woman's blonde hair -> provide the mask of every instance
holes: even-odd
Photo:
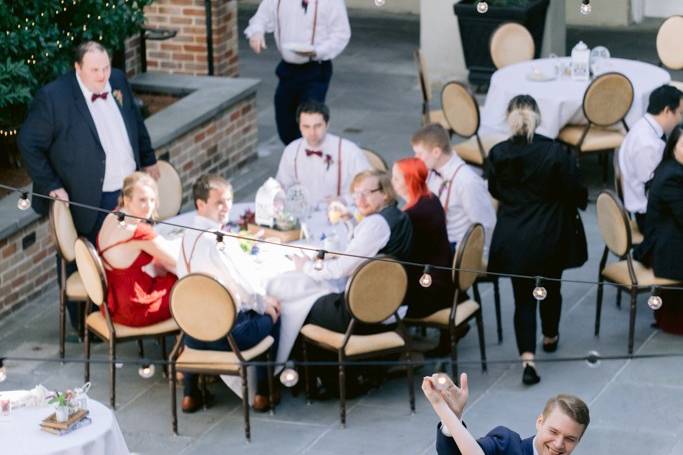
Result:
[[[152,216],[156,218],[157,214],[157,210],[159,203],[159,196],[157,184],[153,177],[146,173],[137,171],[124,178],[123,186],[119,197],[118,204],[119,207],[123,207],[124,203],[124,198],[131,198],[133,194],[134,189],[137,185],[146,186],[152,189],[156,197],[156,202],[154,211]]]
[[[507,120],[511,133],[512,138],[520,139],[528,143],[532,141],[535,130],[540,125],[541,119],[539,108],[534,98],[529,95],[516,95],[510,102],[507,109]]]
[[[385,202],[388,204],[392,204],[397,202],[397,196],[392,184],[390,175],[386,172],[377,170],[365,170],[355,175],[350,186],[352,194],[355,188],[355,187],[368,177],[377,177],[379,189],[385,197]]]

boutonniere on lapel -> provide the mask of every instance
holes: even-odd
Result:
[[[326,169],[327,170],[329,170],[330,167],[333,162],[334,162],[332,156],[329,154],[325,154],[324,161],[325,159]]]
[[[122,90],[117,89],[112,92],[112,94],[113,96],[121,108],[123,105],[123,95],[121,91]]]

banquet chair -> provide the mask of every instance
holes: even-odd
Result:
[[[366,158],[374,170],[382,171],[387,173],[389,171],[389,167],[387,163],[381,155],[375,151],[365,148],[361,148]]]
[[[627,213],[616,195],[611,190],[603,190],[598,196],[596,204],[598,225],[602,238],[606,245],[599,266],[595,327],[595,336],[599,336],[601,312],[603,295],[603,281],[613,283],[617,288],[617,292],[626,291],[630,296],[630,310],[628,344],[628,353],[633,354],[637,296],[639,293],[650,292],[652,286],[676,285],[678,281],[656,277],[652,269],[633,259],[631,251],[632,247],[632,240]],[[609,251],[622,260],[607,264],[607,259]]]
[[[51,201],[49,215],[49,228],[55,243],[59,261],[60,272],[59,289],[59,357],[64,359],[65,351],[66,311],[66,300],[85,303],[88,301],[88,296],[78,271],[73,272],[67,278],[66,273],[66,265],[73,262],[75,258],[74,244],[78,236],[69,208],[65,203],[58,201]],[[79,325],[82,324],[83,312],[83,306],[80,310]]]
[[[683,16],[677,15],[668,18],[663,22],[658,31],[656,42],[657,53],[661,64],[670,70],[678,71],[683,69],[683,54],[681,51],[681,44],[683,41]],[[683,91],[683,82],[671,80],[669,84]]]
[[[430,105],[432,98],[432,92],[431,83],[428,77],[426,61],[420,49],[415,49],[414,56],[418,71],[418,77],[423,101],[422,106],[422,126],[431,123],[437,123],[449,131],[449,126],[444,117],[443,110],[430,110]]]
[[[160,173],[160,178],[157,182],[159,198],[158,216],[159,220],[164,220],[172,217],[178,214],[180,210],[182,201],[182,183],[179,175],[176,169],[168,161],[158,160],[157,163]]]
[[[177,281],[171,291],[170,300],[171,312],[181,331],[169,359],[170,366],[169,383],[171,395],[172,425],[173,433],[177,435],[176,371],[201,374],[238,376],[241,378],[245,436],[247,440],[251,440],[249,413],[249,395],[246,363],[266,353],[269,362],[268,351],[274,342],[274,338],[268,335],[252,348],[243,351],[239,350],[231,332],[237,318],[237,312],[233,296],[227,289],[214,278],[204,274],[192,273]],[[187,335],[201,341],[209,342],[227,338],[232,351],[199,350],[186,347],[183,342]],[[273,381],[272,366],[268,365],[269,406],[273,409]]]
[[[403,323],[398,314],[398,309],[404,298],[407,287],[407,275],[401,263],[389,260],[385,255],[364,261],[357,267],[347,284],[344,296],[346,307],[352,318],[345,333],[335,332],[314,324],[305,324],[301,330],[301,345],[304,362],[304,376],[306,399],[310,400],[310,383],[307,348],[308,343],[324,350],[335,352],[339,360],[338,372],[340,407],[340,419],[343,427],[346,423],[346,388],[345,361],[383,356],[400,353],[408,360],[410,359],[408,339]],[[398,329],[369,335],[353,335],[356,324],[378,325],[393,315],[396,318]],[[408,367],[406,371],[409,393],[411,411],[415,411],[415,398],[412,368]]]
[[[560,131],[558,139],[572,149],[576,155],[578,160],[582,154],[608,152],[617,149],[621,144],[624,138],[623,132],[613,128],[616,124],[621,123],[627,132],[629,128],[626,123],[625,118],[632,105],[634,97],[634,90],[631,82],[625,75],[615,72],[609,72],[596,77],[589,85],[584,94],[582,105],[584,115],[589,123],[585,125],[567,125]],[[603,169],[603,176],[605,181],[607,180],[608,162],[605,158]]]
[[[90,381],[90,349],[91,345],[90,332],[108,344],[109,352],[110,384],[110,406],[115,409],[116,365],[116,345],[121,342],[136,341],[142,358],[142,339],[147,338],[159,338],[162,352],[162,358],[166,358],[165,336],[177,334],[179,329],[172,317],[160,323],[142,327],[133,327],[115,323],[111,319],[107,302],[107,280],[105,270],[101,259],[95,247],[85,237],[78,237],[75,243],[75,257],[78,269],[89,298],[86,309],[84,349],[85,364],[85,382]],[[92,304],[98,305],[99,311],[91,312]]]
[[[467,163],[477,166],[482,167],[490,149],[498,143],[506,139],[503,135],[496,134],[482,137],[479,135],[480,117],[479,107],[475,98],[462,83],[455,81],[450,81],[443,87],[441,95],[444,116],[449,126],[449,129],[467,140],[453,146],[453,150]]]
[[[490,39],[489,47],[492,61],[497,69],[517,63],[533,59],[535,52],[535,46],[533,38],[530,32],[521,24],[512,22],[508,22],[501,25],[495,30]]]
[[[461,293],[466,292],[473,284],[483,269],[482,261],[485,231],[481,223],[475,223],[468,228],[462,240],[458,243],[453,263],[453,271],[452,276],[455,286],[455,290],[451,307],[442,309],[423,318],[405,318],[405,324],[411,326],[432,327],[449,332],[451,347],[451,366],[453,379],[458,377],[457,354],[457,329],[475,318],[477,324],[482,370],[487,371],[483,321],[480,303],[471,299],[458,303],[458,299]]]

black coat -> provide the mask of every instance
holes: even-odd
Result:
[[[683,165],[674,159],[667,159],[660,164],[655,171],[649,190],[646,217],[646,230],[644,234],[644,241],[636,248],[635,257],[654,269],[655,277],[683,280],[683,267],[681,261],[683,257]]]
[[[494,272],[540,275],[582,265],[587,259],[587,248],[585,234],[576,208],[586,209],[587,201],[587,189],[582,186],[576,161],[562,145],[544,136],[535,135],[529,144],[508,140],[498,144],[491,150],[485,165],[489,191],[500,203],[490,249],[488,270]]]
[[[95,125],[73,70],[40,89],[35,96],[26,119],[19,134],[17,143],[26,167],[33,181],[33,192],[47,194],[53,190],[63,187],[69,195],[70,200],[99,207],[105,170],[105,153],[100,142]],[[112,91],[121,90],[123,104],[119,106],[126,127],[137,168],[153,165],[156,159],[148,133],[139,110],[134,102],[134,95],[122,72],[113,68],[109,80]],[[95,211],[78,208],[71,205],[71,210],[77,231],[87,235],[94,226],[97,215]],[[46,214],[48,207],[47,199],[33,197],[33,207],[39,214]]]

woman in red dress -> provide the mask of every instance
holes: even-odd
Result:
[[[124,227],[115,214],[109,214],[105,219],[97,239],[97,247],[104,264],[108,283],[108,291],[107,302],[113,322],[129,326],[147,326],[170,319],[169,298],[170,290],[177,278],[174,274],[176,259],[162,238],[158,237],[150,225],[135,218],[126,217]],[[158,193],[156,182],[146,173],[136,172],[125,178],[117,210],[125,214],[146,219],[150,219],[156,212]]]

